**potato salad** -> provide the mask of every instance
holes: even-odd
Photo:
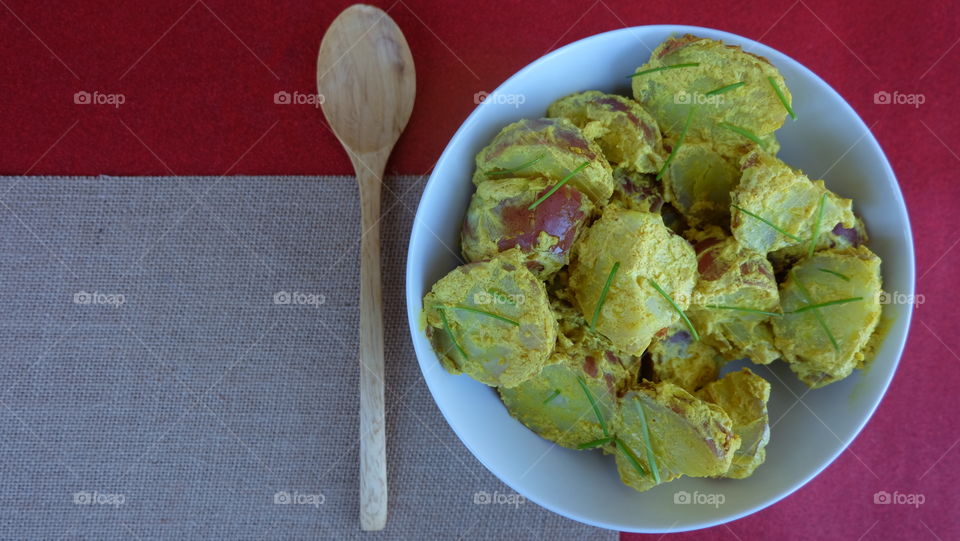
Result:
[[[688,35],[666,39],[630,77],[631,96],[588,90],[557,99],[540,118],[526,118],[505,126],[476,157],[474,192],[462,224],[461,249],[465,263],[437,281],[423,299],[423,327],[444,369],[454,374],[465,374],[495,389],[509,413],[536,434],[563,447],[611,454],[623,482],[641,492],[683,476],[745,479],[763,464],[770,433],[767,406],[771,391],[764,365],[786,363],[799,380],[814,389],[842,380],[871,359],[881,315],[881,260],[869,249],[867,231],[852,202],[778,157],[777,129],[797,119],[790,90],[780,72],[768,60],[719,41]]]

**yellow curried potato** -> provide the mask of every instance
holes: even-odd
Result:
[[[695,341],[684,323],[678,322],[656,334],[647,350],[651,363],[652,373],[648,379],[654,382],[664,381],[677,385],[687,391],[692,393],[718,377],[719,369],[724,360],[717,350],[703,340]]]
[[[706,143],[686,143],[677,150],[674,158],[666,169],[663,178],[664,193],[666,200],[679,210],[692,226],[701,227],[707,224],[728,224],[730,215],[730,193],[739,181],[740,175],[739,169],[718,154]]]
[[[563,185],[551,196],[531,210],[530,206],[552,187],[552,183],[540,178],[506,178],[484,181],[472,196],[461,234],[461,249],[467,261],[473,262],[488,259],[516,246],[525,254],[527,267],[542,279],[547,279],[568,263],[570,251],[594,208],[589,199],[571,186]]]
[[[436,282],[423,301],[428,336],[444,367],[453,374],[464,373],[487,385],[514,387],[541,370],[554,348],[557,334],[557,321],[550,307],[545,287],[524,265],[524,258],[516,248],[488,261],[460,266]]]
[[[839,250],[829,250],[817,253],[792,268],[781,286],[781,300],[784,316],[773,320],[773,328],[776,345],[799,378],[812,388],[821,387],[844,378],[865,361],[864,349],[880,320],[882,286],[880,274],[880,259],[864,246]],[[837,304],[810,309],[804,308],[833,302]]]
[[[775,153],[778,149],[773,133],[784,123],[787,112],[770,83],[770,77],[790,104],[793,99],[779,71],[765,58],[745,52],[738,46],[727,45],[720,41],[686,35],[681,37],[669,38],[654,50],[649,61],[637,69],[632,79],[633,96],[656,120],[667,138],[675,136],[681,131],[692,108],[693,114],[686,136],[687,142],[709,142],[719,154],[733,160],[749,151],[756,143],[735,130],[745,130],[763,142],[766,150]],[[695,64],[691,66],[642,72],[672,66]]]
[[[769,441],[770,431],[767,404],[769,400],[771,385],[763,378],[755,374],[746,367],[739,371],[730,373],[719,380],[712,382],[696,393],[697,397],[721,407],[731,417],[734,432],[741,440],[741,444],[734,454],[730,467],[722,477],[742,479],[750,476],[765,459],[765,447]]]
[[[570,310],[560,309],[561,318],[560,327],[564,334],[560,336],[557,347],[547,364],[537,375],[512,388],[500,388],[500,395],[510,414],[539,435],[562,446],[574,448],[582,444],[607,437],[612,433],[611,425],[617,406],[617,395],[635,381],[635,362],[615,353],[608,340],[585,328],[582,319],[571,306]]]
[[[656,383],[642,382],[622,397],[615,427],[616,436],[620,443],[616,445],[616,465],[622,481],[638,491],[643,491],[685,475],[695,477],[710,477],[722,475],[729,470],[734,455],[741,443],[739,436],[735,435],[733,422],[726,412],[717,405],[699,399],[677,386],[667,382]]]
[[[782,356],[775,346],[770,321],[773,316],[756,312],[779,313],[779,292],[772,265],[763,254],[745,248],[733,237],[728,236],[717,227],[710,227],[702,231],[695,231],[688,234],[697,253],[699,278],[694,293],[692,304],[687,313],[704,342],[718,349],[727,360],[747,358],[758,364],[767,364]]]
[[[745,247],[763,254],[786,247],[808,243],[819,220],[820,224],[819,231],[821,235],[833,229],[836,224],[852,229],[855,225],[855,218],[852,211],[852,201],[838,196],[824,187],[823,181],[811,181],[800,171],[792,168],[774,156],[755,150],[741,159],[742,177],[731,195],[733,205],[731,227],[734,236]],[[821,199],[823,203],[822,214],[820,218]]]
[[[543,177],[556,184],[572,174],[568,184],[588,196],[594,204],[602,205],[607,202],[613,191],[612,168],[603,155],[600,147],[588,139],[576,125],[563,118],[543,118],[539,119],[522,119],[503,128],[490,144],[477,155],[473,183],[478,186],[487,180],[510,177]]]
[[[632,355],[641,355],[656,332],[677,320],[679,316],[668,300],[656,290],[654,282],[683,309],[687,308],[696,278],[696,258],[692,247],[682,238],[665,227],[659,215],[626,209],[614,205],[606,207],[601,218],[590,227],[576,246],[571,260],[569,284],[583,317],[623,352]]]
[[[554,102],[547,108],[547,117],[564,117],[579,127],[587,138],[597,143],[610,163],[638,173],[657,173],[663,165],[664,155],[659,127],[654,119],[636,101],[620,96],[594,91],[589,91],[571,95]]]

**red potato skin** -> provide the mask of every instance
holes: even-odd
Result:
[[[698,269],[701,279],[708,281],[713,281],[718,279],[728,272],[733,265],[732,261],[717,258],[716,249],[723,239],[714,237],[701,240],[694,245],[694,249],[697,254],[698,262]],[[739,264],[739,271],[745,285],[763,287],[775,279],[768,268],[766,258],[760,259],[749,259]]]
[[[564,185],[533,210],[529,210],[529,204],[523,203],[516,205],[503,205],[500,209],[506,229],[497,243],[500,250],[505,251],[517,245],[523,252],[529,252],[536,244],[540,232],[544,232],[559,240],[553,248],[553,252],[559,254],[569,251],[573,244],[579,226],[586,217],[581,208],[582,194],[575,189]],[[551,188],[546,188],[537,195],[539,199]]]
[[[719,244],[723,240],[719,238],[709,238],[701,241],[694,245],[698,260],[698,269],[701,279],[709,281],[717,280],[725,274],[730,268],[730,263],[720,260],[716,260],[714,252],[711,248]]]
[[[491,160],[496,158],[506,150],[511,147],[518,144],[541,144],[554,145],[565,150],[576,152],[585,159],[592,161],[597,159],[597,155],[591,151],[589,143],[579,132],[566,128],[557,119],[541,118],[539,119],[526,119],[522,120],[523,129],[516,129],[510,132],[510,137],[506,137],[494,148],[489,153],[486,159]],[[542,133],[550,126],[555,126],[555,140],[545,140]]]
[[[546,186],[537,193],[535,198],[523,197],[512,197],[501,201],[490,211],[497,217],[483,230],[495,244],[497,252],[503,252],[516,247],[526,254],[532,254],[525,265],[536,273],[544,270],[549,263],[543,258],[550,258],[550,262],[555,264],[555,260],[565,260],[577,236],[589,217],[585,209],[585,196],[575,188],[563,185],[533,209],[529,209],[530,205],[548,192],[553,186]],[[471,219],[465,219],[462,230],[463,240],[475,243],[479,241],[478,232],[471,224]],[[545,250],[537,243],[542,232],[554,239],[554,243]]]

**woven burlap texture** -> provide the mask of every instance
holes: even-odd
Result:
[[[358,531],[358,254],[360,230],[355,179],[347,177],[0,177],[0,281],[2,347],[0,373],[0,537],[7,539],[352,539],[611,539],[617,534],[580,525],[522,500],[483,468],[458,440],[437,410],[420,374],[406,324],[403,274],[409,231],[425,178],[389,177],[384,193],[382,227],[390,502],[388,528],[377,535]]]

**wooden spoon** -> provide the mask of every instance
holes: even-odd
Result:
[[[384,370],[379,231],[381,178],[389,155],[411,114],[415,95],[415,71],[412,57],[404,36],[393,20],[383,11],[375,7],[357,4],[345,9],[333,22],[323,37],[317,61],[317,84],[319,93],[324,96],[323,111],[333,131],[349,155],[358,180],[361,208],[360,345],[360,522],[362,530],[380,530],[385,526],[387,513],[387,489],[384,399]]]

